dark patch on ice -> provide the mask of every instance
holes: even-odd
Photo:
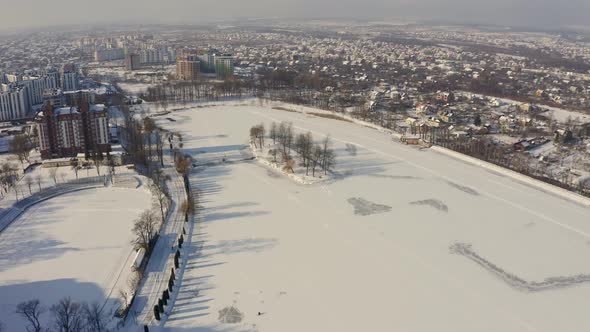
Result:
[[[419,180],[423,178],[419,177],[411,176],[400,175],[396,175],[376,174],[370,174],[367,176],[378,178],[394,179],[395,180],[402,179],[415,180]]]
[[[441,201],[436,199],[425,199],[427,200],[423,200],[411,202],[408,204],[421,206],[425,205],[430,206],[440,211],[447,212],[448,212],[448,206]]]
[[[354,175],[354,174],[353,170],[347,170],[343,172],[337,172],[335,170],[332,174],[333,179],[337,180],[341,180]]]
[[[267,170],[267,175],[272,178],[279,178],[282,177],[278,174],[270,170]]]
[[[448,181],[447,180],[447,184],[468,194],[476,196],[479,196],[479,192],[469,187],[461,185]]]
[[[219,311],[219,322],[223,323],[227,323],[231,324],[240,323],[243,318],[243,314],[234,306],[230,306],[232,307],[227,307]]]
[[[391,211],[392,207],[391,206],[373,203],[362,198],[350,198],[347,200],[354,208],[354,214],[364,216],[375,214],[383,213]]]
[[[449,247],[451,253],[461,255],[473,261],[508,284],[510,286],[521,291],[534,292],[556,289],[573,286],[585,283],[590,283],[590,274],[581,274],[570,276],[564,276],[550,277],[546,278],[542,281],[527,281],[520,277],[505,270],[486,259],[475,252],[470,244],[462,243],[455,243]]]
[[[345,149],[350,155],[355,156],[357,155],[357,149],[356,145],[348,143],[346,145],[346,149]]]

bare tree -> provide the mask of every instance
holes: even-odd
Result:
[[[58,167],[53,167],[49,169],[49,172],[51,177],[54,181],[55,184],[57,184],[57,177]]]
[[[152,179],[151,183],[149,187],[153,197],[158,205],[161,213],[162,223],[164,223],[165,219],[165,211],[164,211],[167,206],[169,195],[165,182],[170,178],[164,174],[161,169],[157,169],[152,172]]]
[[[18,196],[19,190],[18,192],[18,187],[17,185],[13,185],[12,188],[15,194],[15,198],[18,203],[19,198],[18,200]]]
[[[282,154],[285,155],[290,154],[291,147],[293,143],[294,137],[293,131],[291,123],[281,122],[278,127],[276,135],[277,136],[277,140],[282,151]]]
[[[147,254],[150,250],[150,243],[156,231],[157,225],[156,217],[154,215],[150,210],[145,210],[135,222],[132,231],[136,238],[133,243],[139,248],[143,248]]]
[[[164,143],[163,134],[158,130],[155,135],[156,150],[160,163],[161,166],[164,166],[163,156],[164,150]]]
[[[316,177],[315,176],[315,171],[317,167],[322,161],[323,155],[323,151],[321,146],[317,145],[313,147],[313,151],[311,156],[312,170],[312,176]]]
[[[15,170],[11,165],[9,162],[2,164],[1,171],[0,184],[5,194],[7,194],[9,189],[13,187],[14,186],[17,179],[17,175]]]
[[[286,172],[291,171],[289,172],[294,173],[293,166],[294,168],[295,162],[291,156],[287,155],[284,157],[285,165],[282,169]]]
[[[278,127],[276,123],[277,122],[272,122],[269,132],[270,137],[273,141],[273,144],[276,144],[276,142],[278,135]]]
[[[74,302],[68,297],[61,299],[57,304],[51,306],[51,311],[53,315],[55,329],[60,332],[82,332],[84,325],[84,319],[82,307],[81,303]]]
[[[31,141],[29,136],[24,134],[19,134],[14,137],[10,144],[10,147],[12,151],[18,158],[24,169],[24,162],[27,161],[28,163],[31,147]]]
[[[293,130],[292,123],[288,123],[286,126],[285,135],[285,145],[287,149],[287,153],[290,154],[292,145],[294,140],[294,134]]]
[[[266,132],[264,125],[262,123],[258,125],[258,136],[259,144],[261,147],[261,149],[264,145],[264,139]]]
[[[191,166],[191,159],[187,156],[185,156],[178,154],[175,159],[175,164],[177,172],[183,175],[187,175],[189,171]]]
[[[107,331],[106,325],[107,323],[107,316],[103,313],[100,305],[96,301],[90,305],[84,303],[82,309],[84,319],[85,327],[86,332],[102,332]]]
[[[277,161],[277,149],[270,149],[268,153],[273,157],[273,162],[276,163]]]
[[[76,159],[71,161],[71,169],[74,170],[76,177],[77,180],[79,176],[78,174],[80,169],[80,166],[78,160]]]
[[[153,119],[149,117],[147,117],[143,119],[143,125],[147,139],[148,157],[148,167],[151,162],[153,149],[152,148],[152,143],[153,133],[157,128],[157,127]]]
[[[331,145],[330,135],[326,136],[322,143],[322,159],[321,166],[323,169],[325,175],[329,171],[334,164],[335,162],[335,154],[333,150],[329,148]]]
[[[329,149],[327,150],[326,150],[323,156],[324,157],[324,161],[322,166],[324,170],[324,174],[326,174],[331,170],[335,163],[336,162],[334,150]]]
[[[27,186],[29,190],[30,195],[32,195],[32,191],[31,187],[33,183],[33,180],[31,176],[30,175],[26,175],[28,176],[25,176],[24,181]]]
[[[302,160],[304,168],[306,166],[306,174],[308,174],[309,168],[311,164],[312,159],[314,150],[313,147],[313,138],[310,132],[305,133],[307,134],[298,134],[295,144],[295,149],[299,154]]]
[[[39,303],[41,302],[37,299],[33,299],[35,300],[31,300],[19,303],[16,308],[16,313],[26,320],[29,325],[25,329],[29,332],[41,332],[42,328],[40,320],[40,316],[45,312],[46,312],[46,308]]]
[[[42,174],[40,173],[36,175],[35,180],[35,181],[38,186],[40,192],[41,189],[41,185],[43,178],[42,179]]]
[[[262,148],[264,144],[265,129],[263,124],[259,124],[250,128],[250,136],[251,142],[253,142],[255,146],[255,148],[259,148],[258,147],[256,143],[258,140],[258,145]]]
[[[91,157],[93,163],[96,168],[97,174],[99,176],[101,175],[100,170],[101,165],[104,157],[101,151],[98,150],[98,148],[96,148],[92,150]]]

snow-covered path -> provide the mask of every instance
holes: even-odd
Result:
[[[172,259],[177,248],[177,239],[182,230],[184,222],[184,217],[180,209],[180,204],[186,199],[183,181],[172,166],[169,166],[163,169],[165,175],[169,176],[170,179],[167,184],[171,200],[170,212],[160,233],[160,236],[154,248],[145,271],[144,277],[132,306],[129,319],[133,320],[141,325],[158,326],[159,322],[153,318],[153,308],[161,294],[168,286],[168,281],[173,265]],[[165,158],[167,166],[172,164],[172,159],[168,154]]]
[[[247,149],[249,127],[262,122],[291,121],[298,130],[311,130],[317,140],[330,133],[337,155],[337,180],[312,186],[299,185],[253,161],[218,163],[191,175],[201,193],[202,219],[193,236],[193,250],[176,305],[166,324],[167,331],[564,331],[584,331],[590,329],[590,319],[585,310],[590,304],[590,283],[535,292],[518,290],[473,261],[449,250],[456,243],[468,243],[479,256],[527,282],[539,282],[552,277],[590,274],[590,208],[510,178],[430,150],[420,150],[393,142],[388,135],[354,124],[254,106],[228,104],[173,113],[174,122],[161,121],[160,125],[183,132],[186,150],[199,161],[242,160]],[[228,324],[219,322],[219,310],[235,307],[243,314],[242,323]],[[358,150],[352,155],[345,144],[355,144]]]

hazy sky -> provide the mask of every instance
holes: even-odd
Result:
[[[0,0],[0,30],[25,27],[109,22],[128,23],[197,23],[207,18],[283,17],[296,18],[373,18],[377,19],[398,18],[419,19],[505,25],[523,25],[541,27],[551,27],[567,25],[590,25],[590,0],[383,0],[137,0]]]

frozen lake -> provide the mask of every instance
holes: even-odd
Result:
[[[159,123],[169,129],[181,132],[186,150],[201,163],[209,163],[192,175],[193,185],[202,192],[200,225],[194,232],[188,266],[175,307],[165,326],[168,331],[549,331],[587,331],[590,327],[590,317],[586,310],[590,302],[590,209],[501,174],[491,172],[431,150],[420,150],[394,142],[387,134],[355,124],[273,109],[248,102],[236,102],[176,111],[166,116],[175,120],[160,119]],[[268,127],[272,121],[290,121],[297,131],[311,131],[317,140],[330,133],[337,156],[334,181],[312,185],[300,185],[248,158],[248,129],[261,122]],[[221,316],[228,308],[239,313],[239,323],[227,324]],[[457,243],[470,250],[462,252],[455,249]],[[223,157],[232,162],[220,163]]]

